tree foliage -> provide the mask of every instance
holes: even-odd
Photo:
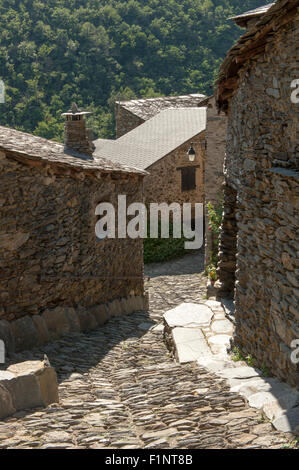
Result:
[[[49,138],[58,140],[62,138],[63,123],[60,114],[69,108],[72,101],[94,113],[89,123],[96,137],[114,137],[113,100],[119,99],[148,97],[199,92],[209,94],[220,64],[228,50],[242,31],[227,18],[233,15],[260,6],[263,0],[87,0],[0,0],[0,79],[4,80],[6,87],[6,103],[0,105],[0,124],[31,132]]]

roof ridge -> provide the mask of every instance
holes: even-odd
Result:
[[[90,155],[80,153],[68,148],[66,148],[64,144],[53,141],[18,130],[2,126],[0,126],[0,150],[4,151],[7,156],[18,159],[18,161],[38,161],[61,166],[66,166],[76,170],[87,171],[96,171],[124,173],[134,173],[146,175],[146,173],[137,168],[124,165],[118,162],[114,162],[104,157],[100,157],[96,154]]]
[[[235,19],[253,15],[255,14],[259,15],[263,13],[265,13],[277,2],[273,1],[275,2],[268,3],[259,7],[256,8],[242,13],[238,15],[233,16],[228,18],[233,20]],[[269,9],[266,9],[267,8]]]
[[[117,105],[118,104],[134,102],[138,101],[142,101],[142,102],[146,101],[150,101],[166,99],[178,98],[185,97],[195,97],[206,96],[206,95],[199,93],[189,93],[191,94],[176,95],[172,95],[166,96],[164,95],[159,97],[147,98],[133,98],[129,100],[124,100],[120,101],[116,100]]]

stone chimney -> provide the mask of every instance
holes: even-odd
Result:
[[[94,148],[93,144],[90,137],[90,129],[86,129],[86,122],[84,117],[92,113],[89,112],[81,111],[74,102],[71,108],[68,112],[61,114],[66,117],[65,126],[65,146],[68,148],[83,154],[92,155]]]

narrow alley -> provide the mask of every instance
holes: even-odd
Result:
[[[205,295],[206,279],[203,274],[203,252],[196,252],[171,262],[148,266],[145,273],[150,291],[150,313],[141,312],[124,317],[115,317],[102,327],[88,333],[68,335],[41,349],[35,349],[17,356],[18,361],[43,358],[43,353],[47,354],[58,375],[60,402],[47,408],[20,412],[0,422],[0,448],[118,448],[122,449],[151,448],[203,449],[212,448],[280,448],[288,445],[289,437],[276,432],[258,410],[249,407],[242,396],[230,392],[226,382],[194,364],[180,365],[171,356],[164,343],[161,322],[163,312],[182,302],[199,302]]]

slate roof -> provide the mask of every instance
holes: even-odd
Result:
[[[276,2],[273,2],[257,8],[253,10],[248,11],[236,16],[231,17],[228,19],[235,20],[244,20],[249,19],[260,16],[267,12],[274,4]]]
[[[113,139],[109,139],[99,138],[97,140],[97,149],[99,149],[103,147],[104,147],[104,145],[113,141]]]
[[[12,156],[20,161],[24,159],[45,161],[60,166],[68,166],[78,170],[83,170],[107,172],[130,173],[147,174],[137,169],[122,165],[116,162],[112,162],[104,158],[82,154],[70,149],[66,149],[63,144],[52,141],[26,133],[5,127],[0,126],[0,150],[4,151],[8,156]]]
[[[207,97],[202,94],[190,94],[188,95],[174,96],[145,99],[132,100],[126,101],[116,102],[116,110],[118,105],[126,109],[135,115],[139,117],[145,121],[153,117],[161,111],[165,109],[174,108],[178,108],[197,107],[201,101]]]
[[[103,146],[98,147],[97,141],[93,141],[96,147],[95,152],[99,156],[107,158],[114,162],[117,162],[138,168],[145,169],[177,148],[190,139],[206,129],[206,107],[198,107],[196,108],[190,108],[168,109],[163,111],[118,139]]]

